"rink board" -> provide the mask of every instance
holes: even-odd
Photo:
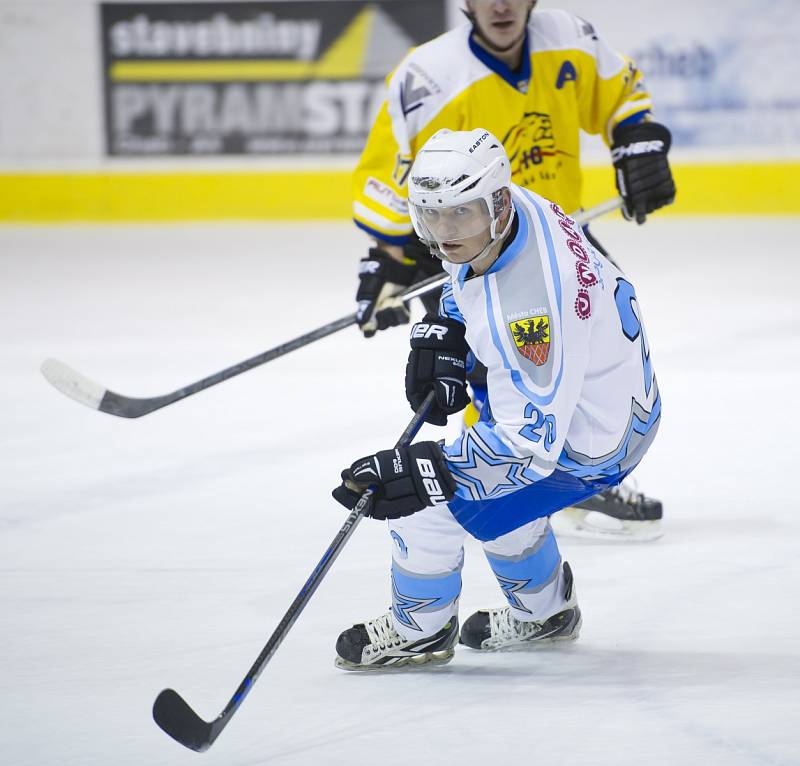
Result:
[[[128,172],[12,173],[0,174],[0,222],[112,221],[153,221],[339,219],[350,217],[351,175],[347,169],[315,171],[266,171]],[[662,214],[712,214],[730,215],[753,214],[800,214],[800,161],[729,164],[677,164],[674,168],[679,193],[674,206]],[[589,206],[615,194],[611,166],[590,166],[585,171],[585,202]]]

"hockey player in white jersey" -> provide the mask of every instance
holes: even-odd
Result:
[[[500,138],[510,158],[513,182],[555,202],[569,213],[583,205],[580,132],[601,136],[609,147],[626,218],[643,223],[652,212],[674,201],[675,187],[667,157],[671,142],[670,131],[658,121],[644,75],[630,58],[617,51],[591,23],[571,13],[551,7],[538,9],[535,0],[466,0],[460,5],[470,21],[410,51],[387,80],[386,100],[376,118],[353,177],[353,214],[355,223],[376,241],[360,264],[356,319],[367,338],[386,327],[409,321],[409,311],[397,294],[439,268],[414,234],[407,205],[409,169],[420,148],[438,129],[467,130],[481,126]],[[627,484],[602,492],[559,514],[553,521],[560,533],[625,540],[651,540],[661,535],[662,503]],[[473,405],[464,410],[466,425],[475,421],[486,391],[483,366],[470,364]],[[436,297],[432,293],[422,298],[428,312],[435,309]],[[605,253],[586,227],[584,232],[598,251]]]
[[[443,291],[439,311],[413,326],[405,383],[409,403],[416,408],[432,388],[437,400],[427,420],[440,426],[469,403],[464,372],[469,348],[488,369],[488,401],[478,422],[445,448],[431,440],[361,458],[345,470],[333,497],[351,509],[367,485],[376,489],[370,516],[388,520],[393,546],[391,611],[343,631],[337,642],[337,666],[354,670],[448,662],[459,637],[458,614],[464,537],[469,533],[480,541],[508,605],[479,611],[467,619],[460,632],[461,643],[481,651],[538,645],[576,638],[582,622],[569,565],[562,560],[547,518],[559,510],[619,483],[639,462],[655,436],[660,420],[660,398],[634,287],[618,268],[593,248],[580,229],[557,205],[511,182],[509,158],[496,136],[482,129],[463,132],[439,131],[421,148],[409,175],[409,207],[415,232],[442,261],[451,279]]]

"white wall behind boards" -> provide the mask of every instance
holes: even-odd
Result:
[[[724,4],[713,0],[638,0],[635,4],[624,0],[541,0],[540,7],[563,7],[588,20],[617,50],[633,57],[646,76],[658,117],[671,127],[676,146],[716,154],[726,152],[731,158],[796,156],[800,140],[800,57],[797,50],[800,39],[800,0],[725,0]]]
[[[0,79],[0,163],[23,162],[33,160],[87,160],[100,158],[102,127],[99,48],[96,4],[87,0],[0,0],[0,66],[5,75]]]

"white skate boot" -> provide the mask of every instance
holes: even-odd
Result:
[[[651,498],[636,490],[635,482],[631,480],[562,510],[550,517],[552,526],[557,536],[599,540],[644,542],[657,539],[663,534],[662,523],[663,508],[661,501]]]
[[[488,651],[535,648],[558,641],[573,640],[578,638],[582,622],[581,614],[574,591],[572,573],[568,563],[564,561],[565,589],[567,603],[564,609],[542,621],[520,621],[511,614],[510,606],[477,611],[467,619],[461,630],[460,643],[477,650]]]
[[[335,666],[347,670],[372,670],[391,669],[429,664],[445,664],[452,659],[459,634],[458,619],[454,617],[437,633],[431,636],[410,640],[403,638],[395,629],[391,611],[376,618],[359,624],[342,632],[337,640]]]

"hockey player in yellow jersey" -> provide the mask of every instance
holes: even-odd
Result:
[[[439,129],[466,130],[481,126],[500,138],[511,161],[512,179],[572,212],[581,208],[580,130],[601,136],[609,148],[625,217],[643,224],[649,214],[674,200],[675,188],[667,159],[671,133],[653,118],[653,106],[643,78],[633,61],[612,49],[591,23],[560,9],[534,10],[536,0],[466,0],[464,10],[468,22],[412,50],[387,80],[387,97],[376,118],[353,177],[353,214],[355,223],[375,240],[359,267],[357,319],[365,336],[409,320],[408,309],[396,296],[409,285],[442,268],[415,236],[407,208],[407,175],[420,147]],[[623,486],[593,498],[577,509],[562,512],[563,526],[583,535],[646,538],[660,536],[661,503]],[[475,405],[480,409],[487,395],[478,364],[470,377]],[[597,249],[608,255],[587,230],[586,235]],[[438,299],[437,295],[425,301],[429,312]]]

